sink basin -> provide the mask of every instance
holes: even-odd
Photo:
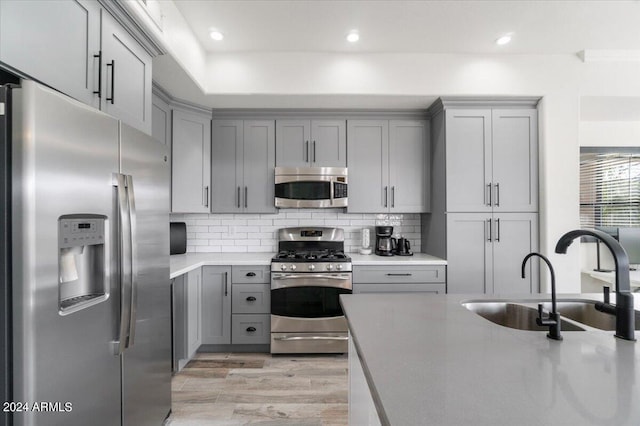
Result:
[[[520,330],[539,331],[548,331],[548,327],[544,326],[538,326],[535,321],[538,316],[537,309],[524,305],[507,302],[486,302],[469,302],[463,303],[464,307],[469,310],[494,323],[502,326]],[[572,323],[562,320],[561,325],[562,331],[584,331],[584,329]],[[561,313],[563,312],[558,308]]]
[[[616,319],[614,315],[609,314],[595,310],[595,301],[575,300],[570,301],[557,301],[557,309],[561,316],[597,329],[606,330],[616,330]],[[640,312],[635,311],[635,330],[640,330]],[[551,303],[546,301],[543,305],[545,311],[551,310]]]

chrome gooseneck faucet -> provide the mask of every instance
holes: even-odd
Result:
[[[562,340],[561,331],[561,319],[560,315],[557,311],[556,304],[556,296],[555,273],[552,265],[548,258],[541,254],[533,252],[527,255],[523,260],[521,269],[521,274],[522,278],[525,278],[525,267],[528,259],[534,256],[540,257],[547,265],[550,271],[551,279],[551,285],[552,307],[551,311],[546,319],[543,316],[543,305],[538,303],[538,317],[535,322],[540,326],[549,326],[549,331],[546,337],[556,340]]]
[[[628,257],[622,246],[611,236],[601,231],[595,230],[590,230],[580,229],[567,232],[558,240],[555,250],[556,253],[566,254],[568,246],[572,243],[575,238],[582,236],[591,236],[596,238],[603,242],[609,249],[613,256],[615,264],[615,279],[616,305],[610,305],[608,287],[604,288],[604,302],[596,304],[596,309],[616,316],[616,330],[615,337],[631,341],[635,341],[635,333],[634,328],[635,324],[634,299],[630,289],[629,262]]]

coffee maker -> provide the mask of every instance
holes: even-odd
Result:
[[[397,248],[397,244],[396,239],[392,237],[393,231],[393,226],[376,226],[375,229],[376,235],[375,254],[381,256],[393,256]]]

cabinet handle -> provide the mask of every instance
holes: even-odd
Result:
[[[487,241],[490,242],[492,241],[492,226],[491,219],[486,219],[486,224],[488,224]],[[485,233],[486,231],[486,226],[485,228]]]
[[[205,196],[205,201],[204,205],[205,207],[209,207],[209,186],[205,186],[204,190]]]
[[[256,297],[252,296],[250,296],[246,298],[246,301],[251,302],[253,302],[257,300]]]
[[[244,207],[247,208],[248,208],[248,188],[249,187],[245,186],[244,195]]]
[[[316,141],[313,141],[313,161],[315,164],[316,160]]]
[[[114,98],[115,90],[114,86],[115,76],[115,60],[112,60],[110,64],[106,64],[107,67],[111,67],[112,68],[111,73],[111,97],[107,97],[105,101],[110,101],[111,104],[114,104]]]
[[[240,208],[241,204],[240,206],[240,192],[241,190],[239,185],[237,188],[237,208]]]
[[[392,186],[391,189],[391,207],[394,208],[395,206],[395,186]]]
[[[485,199],[488,199],[487,205],[490,206],[492,206],[492,188],[491,183],[490,183],[486,185],[487,188],[488,198]]]
[[[256,330],[256,328],[251,326],[252,327],[249,327],[245,330],[248,332],[255,332]]]
[[[495,220],[496,224],[496,235],[495,240],[496,242],[500,242],[500,219],[497,219]]]
[[[500,190],[499,183],[497,183],[495,184],[496,192],[496,197],[495,206],[499,206],[500,204]]]
[[[305,162],[309,162],[309,141],[305,141]]]
[[[225,281],[225,290],[224,295],[227,296],[228,294],[228,272],[226,272],[224,273]]]
[[[93,94],[97,94],[99,99],[101,98],[102,84],[102,52],[101,49],[97,55],[93,55],[94,58],[98,58],[98,89],[97,91],[93,91]]]
[[[388,188],[386,185],[384,188],[384,207],[388,207]]]
[[[246,273],[246,276],[249,277],[255,277],[256,275],[256,273],[254,272],[250,272]]]
[[[412,276],[412,273],[388,273],[385,275],[390,276]]]

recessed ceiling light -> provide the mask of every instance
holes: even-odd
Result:
[[[347,36],[346,38],[348,42],[354,43],[358,41],[359,39],[359,34],[356,30],[352,30]]]
[[[210,30],[210,36],[213,40],[218,41],[224,40],[223,39],[224,37],[222,33],[216,30],[212,30],[211,32]]]
[[[496,40],[496,44],[499,45],[504,45],[508,44],[511,40],[512,38],[511,34],[505,34]]]

